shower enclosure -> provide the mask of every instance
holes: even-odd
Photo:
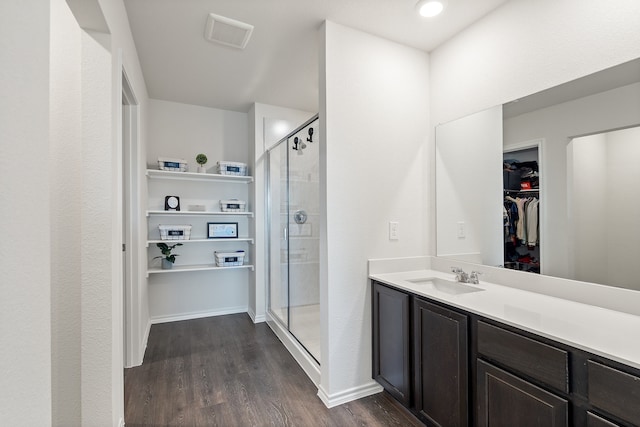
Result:
[[[319,156],[318,117],[316,116],[280,141],[268,150],[268,184],[269,282],[268,311],[306,350],[319,364],[321,360],[320,348],[319,243],[319,215],[320,209],[319,186]]]

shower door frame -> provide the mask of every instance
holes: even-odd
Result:
[[[265,180],[266,188],[265,190],[266,198],[267,245],[267,260],[266,264],[267,268],[266,274],[267,280],[267,305],[266,310],[268,315],[282,326],[287,332],[305,351],[319,366],[320,362],[313,355],[303,343],[291,332],[290,285],[290,265],[289,248],[290,250],[289,235],[290,211],[289,207],[290,203],[289,152],[289,148],[288,143],[289,139],[311,124],[319,120],[319,113],[315,115],[274,144],[265,150],[267,154],[266,181]],[[286,166],[286,175],[287,183],[286,188],[287,196],[286,229],[285,233],[286,237],[287,257],[287,314],[286,325],[272,310],[271,304],[272,268],[272,243],[271,239],[272,233],[272,209],[273,205],[271,189],[271,156],[273,151],[284,143],[287,145]]]

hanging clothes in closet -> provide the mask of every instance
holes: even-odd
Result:
[[[539,272],[539,261],[536,250],[539,244],[539,213],[540,205],[538,197],[522,192],[505,190],[505,195],[503,208],[505,240],[505,266],[509,268]]]

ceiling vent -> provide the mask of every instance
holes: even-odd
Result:
[[[210,41],[230,46],[237,48],[244,49],[250,38],[254,27],[251,25],[228,18],[210,13],[208,17],[205,32],[205,38]]]

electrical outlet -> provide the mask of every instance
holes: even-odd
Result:
[[[399,223],[394,221],[390,221],[389,224],[389,240],[399,240]]]
[[[461,221],[459,222],[457,222],[457,237],[461,239],[463,239],[466,237],[465,226],[465,222]]]

